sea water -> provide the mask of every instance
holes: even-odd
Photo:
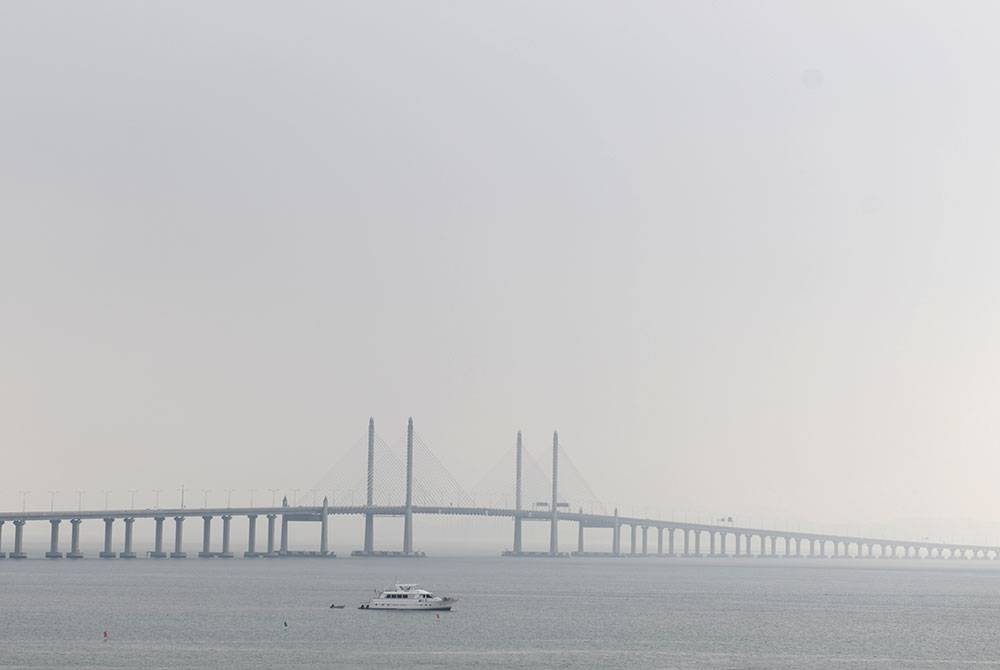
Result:
[[[1000,562],[852,560],[601,558],[586,559],[436,558],[417,559],[327,559],[47,560],[0,561],[0,667],[57,668],[876,668],[1000,667]],[[356,607],[379,589],[397,582],[416,582],[437,593],[461,598],[453,612],[437,614],[363,611]]]

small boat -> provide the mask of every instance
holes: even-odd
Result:
[[[345,605],[330,604],[330,609],[344,609],[345,607]]]
[[[359,609],[374,610],[422,611],[450,611],[457,600],[456,598],[437,596],[430,592],[420,588],[418,584],[397,584],[394,588],[383,590],[367,602],[360,605]]]

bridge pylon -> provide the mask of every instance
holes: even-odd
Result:
[[[553,436],[552,459],[552,489],[550,539],[549,555],[554,556],[558,555],[558,450],[559,446],[558,439],[558,431],[554,431]]]
[[[522,508],[522,481],[523,459],[523,444],[521,431],[519,430],[516,437],[515,505],[513,552],[516,556],[522,553],[522,520],[521,516]]]

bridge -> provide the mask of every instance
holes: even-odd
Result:
[[[45,558],[84,558],[80,548],[80,531],[83,520],[103,521],[103,549],[97,556],[103,559],[137,559],[132,530],[137,519],[154,521],[154,547],[142,554],[153,559],[187,559],[183,543],[184,522],[189,518],[202,519],[202,546],[197,555],[203,558],[232,558],[231,519],[245,516],[249,523],[244,558],[313,557],[335,557],[329,548],[331,518],[339,516],[364,517],[362,547],[351,554],[364,557],[417,557],[425,555],[413,549],[413,522],[415,516],[498,517],[512,520],[512,548],[501,553],[510,557],[638,557],[642,556],[681,557],[836,558],[966,559],[995,560],[1000,558],[1000,546],[922,541],[819,533],[619,515],[617,508],[612,514],[584,513],[582,506],[573,511],[559,495],[560,447],[558,433],[553,433],[550,499],[526,508],[524,479],[526,456],[520,431],[516,440],[512,506],[479,506],[466,503],[415,504],[413,419],[407,424],[404,495],[399,504],[379,504],[375,499],[376,438],[374,420],[369,421],[367,443],[366,495],[364,504],[334,505],[325,497],[321,505],[289,505],[286,497],[280,506],[218,507],[56,511],[28,511],[0,513],[0,558],[24,559],[23,527],[29,522],[50,523],[50,543]],[[374,543],[374,524],[377,517],[402,517],[403,523],[402,551],[377,550]],[[289,523],[313,523],[319,525],[319,540],[312,550],[289,548]],[[548,551],[524,551],[521,528],[526,521],[549,525]],[[606,551],[589,551],[585,546],[585,529],[608,529],[610,537]],[[559,531],[564,523],[577,526],[576,552],[560,552]],[[60,527],[67,521],[71,526],[69,552],[60,551]],[[14,527],[13,551],[4,552],[3,529],[8,522]],[[221,546],[214,550],[212,532],[214,519],[222,521]],[[168,519],[173,521],[173,544],[170,552],[164,542],[164,527]],[[266,519],[266,537],[259,547],[257,537],[258,519]],[[125,526],[121,551],[116,550],[115,527]],[[622,549],[622,534],[627,528],[628,550]],[[650,549],[650,530],[655,534],[656,549]]]

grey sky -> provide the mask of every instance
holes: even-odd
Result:
[[[554,427],[598,494],[621,505],[829,523],[920,516],[987,516],[997,502],[998,438],[997,195],[1000,95],[995,9],[985,3],[758,2],[26,3],[0,3],[0,505],[15,508],[22,488],[41,506],[55,488],[68,506],[75,490],[129,489],[308,487],[363,435],[370,414],[387,440],[401,438],[406,415],[456,477],[472,484],[510,448],[519,427],[541,461]]]

